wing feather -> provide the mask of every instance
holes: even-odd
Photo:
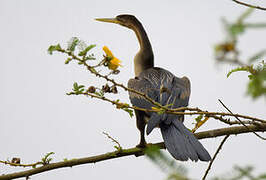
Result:
[[[188,104],[190,93],[190,83],[187,77],[180,78],[176,77],[168,71],[164,69],[155,67],[144,71],[137,77],[128,81],[128,87],[140,92],[144,93],[155,101],[159,103],[164,106],[168,104],[170,108],[175,108],[187,106]],[[148,123],[148,132],[150,133],[156,126],[167,118],[168,122],[164,122],[167,124],[171,123],[172,119],[176,119],[176,115],[163,114],[158,116],[150,114],[148,115],[152,117]],[[131,103],[135,106],[142,108],[150,109],[154,105],[149,102],[143,97],[132,92],[129,92]],[[161,90],[164,89],[164,91]]]

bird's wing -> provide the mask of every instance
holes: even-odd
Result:
[[[151,82],[144,78],[138,79],[140,78],[136,78],[134,79],[130,79],[128,82],[128,88],[133,89],[139,92],[143,93],[155,101],[157,101],[158,97],[158,89],[154,88],[154,85],[150,83]],[[130,91],[129,90],[129,94],[130,100],[133,105],[141,108],[150,109],[153,105],[142,96],[137,94]]]
[[[181,78],[178,78],[168,71],[161,68],[150,68],[150,69],[143,71],[139,76],[134,79],[130,79],[128,83],[128,87],[145,94],[152,99],[157,102],[164,106],[168,105],[169,108],[175,108],[187,106],[188,104],[190,93],[190,86],[189,79],[185,77]],[[148,125],[147,131],[151,132],[153,128],[157,126],[161,122],[166,119],[170,122],[165,122],[166,124],[171,123],[172,118],[176,119],[176,115],[164,114],[160,115],[156,113],[149,113],[150,119]],[[129,92],[131,103],[135,106],[147,109],[151,109],[153,105],[142,96],[138,95],[135,93]]]

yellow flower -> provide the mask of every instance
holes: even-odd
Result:
[[[107,46],[104,46],[103,49],[104,53],[105,51],[106,56],[110,58],[110,59],[107,64],[109,69],[114,70],[115,70],[120,66],[122,67],[121,63],[120,65],[121,61],[115,57],[114,56],[110,50],[109,50]]]

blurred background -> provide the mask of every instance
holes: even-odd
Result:
[[[56,52],[52,57],[47,52],[48,46],[56,44],[66,45],[68,40],[72,37],[78,37],[90,44],[98,45],[93,51],[97,58],[102,58],[103,53],[102,48],[105,44],[111,49],[115,56],[122,61],[123,66],[116,80],[126,84],[129,78],[134,77],[133,60],[134,56],[138,50],[138,42],[133,31],[116,25],[97,22],[93,18],[112,17],[121,14],[133,14],[141,21],[144,26],[152,44],[155,57],[155,65],[167,69],[177,76],[188,76],[192,84],[192,92],[190,100],[190,106],[210,111],[226,111],[217,100],[220,99],[235,113],[243,114],[265,119],[266,115],[265,107],[265,99],[254,100],[246,95],[246,88],[248,80],[246,71],[234,74],[227,79],[225,74],[235,66],[219,64],[215,61],[214,52],[214,46],[225,39],[225,33],[220,19],[225,16],[228,21],[235,21],[247,8],[230,1],[197,0],[183,1],[168,0],[164,1],[144,1],[140,0],[130,1],[106,1],[102,0],[92,1],[85,1],[79,0],[73,1],[53,0],[38,1],[30,0],[26,1],[2,0],[0,4],[1,39],[0,48],[0,80],[1,84],[0,95],[0,159],[5,160],[20,156],[22,163],[29,163],[38,161],[48,152],[55,152],[53,162],[75,158],[97,155],[115,150],[114,145],[102,132],[106,132],[119,141],[123,148],[134,147],[139,141],[139,133],[135,125],[135,117],[131,118],[123,111],[116,110],[111,104],[94,99],[78,96],[66,96],[66,92],[70,91],[74,82],[89,85],[102,84],[77,64],[64,65],[65,56]],[[112,160],[69,168],[60,169],[32,176],[31,179],[106,179],[163,179],[167,176],[153,163],[146,157],[139,157],[131,156]],[[266,144],[251,133],[245,135],[231,136],[227,141],[215,162],[208,177],[222,174],[231,170],[234,165],[253,165],[258,173],[265,171],[265,154]],[[259,30],[253,29],[242,35],[238,45],[243,59],[265,47],[266,29]],[[201,179],[209,163],[177,162],[187,168],[189,177],[193,179]],[[222,139],[218,138],[200,140],[212,156],[215,152]],[[247,20],[251,22],[266,22],[266,12],[255,10]],[[198,132],[227,126],[215,120],[209,120]],[[9,167],[0,163],[0,174],[4,174],[24,170],[25,168]],[[160,131],[155,130],[147,138],[148,142],[162,142]],[[122,102],[129,102],[127,93],[120,90],[117,96]],[[187,116],[185,124],[191,129],[194,117]],[[265,7],[266,3],[258,0],[251,2]]]

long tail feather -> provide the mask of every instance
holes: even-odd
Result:
[[[189,159],[193,161],[198,161],[199,158],[202,161],[208,161],[212,159],[207,151],[193,134],[184,126],[182,122],[176,119],[170,124],[165,124],[161,123],[160,126],[161,131],[165,144],[166,148],[173,157],[178,160],[185,161]]]

